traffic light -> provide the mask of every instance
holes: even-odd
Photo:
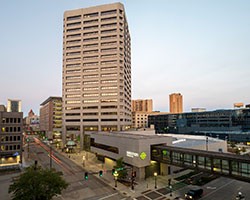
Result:
[[[101,169],[99,172],[99,176],[102,177],[103,175],[103,171]]]
[[[85,172],[85,180],[88,180],[88,172]]]
[[[114,175],[115,171],[115,169],[112,169],[112,175]]]

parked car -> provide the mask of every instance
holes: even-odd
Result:
[[[203,193],[203,189],[192,189],[188,191],[185,195],[185,199],[190,200],[192,200],[200,198]]]

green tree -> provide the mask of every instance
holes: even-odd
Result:
[[[40,167],[35,167],[34,165],[24,170],[26,171],[23,173],[18,177],[13,180],[11,186],[10,184],[8,193],[12,193],[12,199],[15,200],[51,200],[55,195],[60,194],[61,194],[62,190],[67,188],[68,185],[62,177],[63,176],[54,170],[44,169]]]
[[[121,179],[126,179],[127,175],[128,175],[127,170],[125,167],[125,164],[123,162],[123,157],[120,158],[116,160],[116,165],[114,167],[116,171],[117,171],[119,175],[118,174],[118,179],[123,180]]]

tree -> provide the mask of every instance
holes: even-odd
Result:
[[[60,194],[61,194],[62,190],[67,188],[68,185],[58,172],[54,171],[56,170],[42,169],[41,167],[37,167],[34,165],[30,167],[25,169],[25,172],[15,179],[13,179],[12,183],[9,187],[9,193],[13,193],[12,198],[14,200],[51,200],[55,195]]]
[[[114,166],[115,170],[117,171],[119,175],[118,174],[118,179],[123,180],[121,179],[126,179],[127,175],[128,175],[127,170],[125,167],[124,163],[123,162],[123,157],[120,158],[116,160],[116,166]]]

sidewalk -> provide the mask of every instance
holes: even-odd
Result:
[[[140,199],[148,199],[140,196],[142,196],[150,192],[159,193],[159,191],[165,191],[164,199],[173,199],[177,197],[174,191],[176,187],[173,186],[178,182],[173,179],[182,175],[188,172],[187,171],[183,171],[177,174],[167,175],[169,176],[164,176],[158,175],[155,181],[155,177],[150,177],[145,180],[136,181],[136,183],[133,190],[129,187],[117,181],[117,187],[115,187],[115,182],[114,177],[112,174],[112,169],[105,169],[101,161],[98,161],[95,154],[88,152],[82,151],[78,153],[71,154],[67,154],[58,150],[56,151],[69,158],[74,162],[85,170],[91,173],[96,173],[97,177],[100,170],[103,170],[103,177],[99,178],[121,193],[127,196],[127,199],[137,199],[136,197],[141,197]],[[170,196],[170,190],[168,186],[168,179],[171,178],[171,183],[173,187],[172,196]]]

